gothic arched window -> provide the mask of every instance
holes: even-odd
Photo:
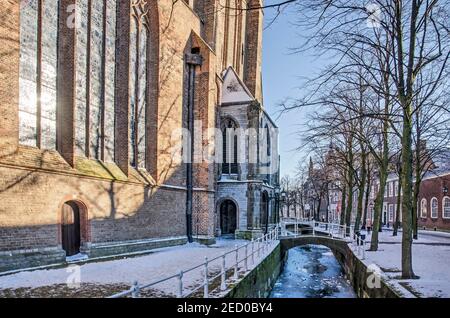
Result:
[[[266,125],[265,128],[266,139],[267,155],[267,156],[270,161],[271,151],[271,139],[270,130],[268,125]]]
[[[19,82],[19,140],[20,144],[46,149],[56,149],[56,93],[58,34],[58,16],[59,0],[29,0],[20,2],[20,51]]]
[[[104,0],[100,1],[86,0],[77,0],[77,8],[76,63],[76,96],[75,143],[77,155],[107,161],[114,162],[115,110],[115,80],[116,60],[115,56],[116,22],[116,14],[117,0]]]
[[[233,120],[228,118],[224,120],[222,127],[223,158],[222,163],[222,174],[238,174],[238,137],[236,132],[237,126],[236,122]]]
[[[135,167],[145,168],[146,164],[146,120],[147,114],[148,94],[147,90],[149,62],[148,54],[149,40],[149,8],[147,0],[134,0],[132,4],[132,19],[130,51],[130,70],[131,68],[130,88],[131,92],[130,97],[130,164]]]

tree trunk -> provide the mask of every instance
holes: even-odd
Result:
[[[384,208],[383,210],[384,205],[382,201],[382,203],[380,215],[380,221],[379,232],[382,233],[383,231],[383,224],[384,226],[383,220]]]
[[[347,189],[345,185],[342,192],[342,197],[340,217],[340,224],[342,227],[345,223],[345,219],[346,205],[346,197]]]
[[[346,226],[346,236],[350,236],[351,217],[353,205],[353,170],[351,167],[349,170],[348,192],[347,195],[348,199],[347,200],[345,224]]]
[[[362,229],[364,229],[365,231],[367,224],[368,212],[368,208],[370,196],[371,181],[371,177],[369,172],[367,175],[367,184],[365,196],[364,209],[364,214],[362,222]]]
[[[399,101],[403,111],[402,148],[402,186],[403,190],[402,203],[402,210],[403,214],[402,221],[402,279],[409,279],[415,278],[412,263],[412,216],[413,211],[412,207],[413,203],[412,189],[413,169],[412,144],[412,101],[414,93],[414,66],[417,30],[416,28],[417,18],[419,10],[417,1],[411,1],[411,10],[408,41],[409,41],[408,60],[405,64],[405,52],[403,48],[404,43],[402,17],[402,2],[398,1],[395,4],[395,39],[397,46],[398,64],[397,62],[399,87]],[[407,65],[407,73],[405,81],[405,74],[404,65]]]
[[[380,181],[379,190],[375,202],[374,213],[374,217],[372,231],[371,247],[370,250],[373,251],[378,251],[378,241],[379,231],[381,227],[381,218],[383,202],[386,183],[387,177],[387,168],[385,168],[383,164],[380,168]]]
[[[393,232],[393,236],[397,236],[398,235],[398,231],[400,224],[400,220],[401,194],[401,186],[400,177],[399,180],[397,192],[398,193],[397,200],[396,218],[395,220]],[[399,172],[399,176],[401,176],[402,172],[402,170],[400,166]]]
[[[415,172],[415,177],[413,195],[412,216],[413,235],[413,239],[416,240],[418,239],[418,217],[419,213],[418,208],[420,190],[421,180],[421,176],[420,159],[416,159]],[[417,145],[418,150],[416,150],[416,156],[420,156],[420,147],[421,146]]]
[[[353,146],[353,137],[350,133],[347,146],[348,164],[348,176],[347,180],[348,190],[347,197],[348,197],[346,209],[346,236],[350,236],[351,219],[353,207],[353,197],[354,177],[354,172],[353,165],[354,161]]]
[[[402,176],[402,184],[403,192],[402,203],[403,219],[402,225],[403,229],[402,248],[402,278],[407,279],[415,278],[412,265],[412,216],[413,206],[412,189],[412,180],[413,176],[412,169],[413,162],[412,153],[412,129],[410,112],[411,108],[409,104],[405,110],[404,108],[404,116],[402,146],[402,167],[403,171]]]
[[[320,197],[318,200],[317,212],[317,216],[316,221],[320,222],[320,213],[321,203],[322,199]]]
[[[359,233],[360,229],[361,220],[363,213],[363,206],[364,194],[366,183],[367,174],[366,165],[366,154],[363,152],[361,155],[361,178],[358,191],[357,215],[356,217],[355,224],[355,231]]]
[[[329,204],[330,206],[329,201],[329,197],[327,200],[326,215],[326,222],[327,224],[330,223],[329,216]]]
[[[353,204],[353,191],[348,191],[348,200],[346,210],[346,216],[345,220],[346,230],[346,236],[350,236],[351,217]],[[349,185],[352,186],[352,184]]]
[[[421,145],[421,139],[420,114],[420,110],[417,110],[415,113],[416,122],[415,120],[416,130],[416,140],[415,159],[414,163],[415,173],[414,172],[415,177],[414,186],[413,199],[414,197],[412,211],[413,237],[414,241],[418,239],[418,216],[419,218],[418,204],[419,200],[422,170],[421,153],[422,148]]]

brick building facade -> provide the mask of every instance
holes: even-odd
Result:
[[[418,229],[437,231],[450,231],[450,196],[449,192],[450,182],[450,151],[445,149],[431,160],[430,168],[423,176],[419,191],[417,212],[418,214]],[[381,222],[382,226],[393,228],[398,212],[400,223],[402,220],[402,215],[401,202],[399,208],[399,179],[397,173],[390,172],[386,181],[381,217]],[[342,200],[342,190],[338,183],[333,182],[329,184],[328,193],[329,206],[328,207],[329,218],[334,222],[339,222],[341,217],[343,201]],[[370,186],[364,193],[362,215],[364,215],[364,211],[367,207],[367,213],[366,226],[372,226],[374,219],[374,210],[376,197],[379,191],[379,181],[378,176],[374,174]],[[352,223],[356,219],[357,211],[358,190],[356,186],[353,190],[352,216],[351,217]]]
[[[430,161],[432,162],[430,169],[423,176],[420,186],[417,211],[418,215],[418,229],[435,230],[450,231],[450,196],[449,192],[450,182],[450,151],[445,150]],[[384,193],[382,216],[382,224],[392,228],[396,219],[397,213],[399,213],[399,220],[402,221],[402,208],[398,206],[399,192],[399,179],[397,173],[390,173],[386,182],[386,187]],[[377,179],[373,185],[372,183],[369,199],[368,224],[373,223],[374,205],[375,198],[379,188],[379,183]]]
[[[247,123],[274,126],[262,107],[261,56],[263,11],[258,9],[244,11],[240,8],[261,7],[260,0],[186,0],[175,2],[168,0],[3,0],[0,12],[0,182],[0,271],[63,262],[68,253],[67,233],[75,233],[75,250],[94,257],[144,250],[186,242],[187,223],[192,222],[191,236],[210,243],[222,231],[221,204],[227,197],[237,205],[239,224],[233,227],[244,233],[263,232],[260,207],[273,198],[277,184],[278,160],[269,163],[271,173],[261,174],[262,163],[257,162],[251,175],[240,173],[225,186],[220,164],[203,159],[190,164],[174,159],[174,152],[184,139],[174,131],[185,128],[214,156],[217,136],[205,137],[210,127],[220,128],[229,115],[226,109],[243,112]],[[224,103],[226,73],[236,76],[247,95],[244,99]],[[275,145],[271,157],[278,159]],[[270,209],[270,220],[274,219],[274,210]],[[201,122],[200,130],[192,125]]]
[[[439,173],[429,172],[424,178],[421,184],[419,193],[417,210],[418,216],[418,225],[419,229],[432,230],[437,230],[450,231],[450,196],[448,192],[450,185],[450,171]],[[398,210],[398,177],[391,175],[387,182],[385,197],[383,204],[382,223],[387,226],[392,228],[396,219],[396,214],[399,210],[401,222],[402,213],[401,206]]]

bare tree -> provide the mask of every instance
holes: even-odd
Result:
[[[382,201],[385,182],[384,178],[389,164],[389,134],[394,133],[401,141],[402,172],[401,177],[403,224],[402,255],[402,278],[414,278],[411,252],[414,209],[413,187],[414,163],[413,149],[414,121],[416,114],[426,102],[434,99],[442,90],[441,84],[448,73],[448,61],[450,52],[449,13],[449,1],[426,0],[375,0],[372,7],[367,7],[364,2],[353,0],[331,0],[326,2],[310,0],[298,1],[299,26],[310,29],[309,36],[297,51],[301,52],[310,49],[327,54],[331,52],[337,54],[336,63],[317,78],[321,82],[302,99],[284,107],[287,110],[309,105],[321,105],[324,101],[316,96],[322,92],[325,84],[338,73],[347,72],[357,66],[372,75],[368,84],[382,102],[383,115],[390,115],[383,119],[377,118],[382,121],[383,149],[380,168],[381,175],[380,186],[375,206],[375,215],[372,250],[377,250],[377,241],[380,205]],[[368,113],[364,115],[375,119],[378,114]],[[424,76],[428,70],[433,70],[432,76]],[[359,54],[362,48],[365,55]],[[420,97],[420,102],[415,101]]]

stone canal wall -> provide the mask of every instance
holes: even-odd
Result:
[[[270,255],[237,283],[225,296],[225,298],[263,298],[268,297],[275,283],[282,271],[290,248],[309,244],[322,245],[329,247],[342,267],[346,275],[359,298],[401,298],[406,296],[401,287],[397,288],[388,283],[386,279],[381,275],[374,276],[374,274],[367,264],[360,260],[346,242],[342,241],[334,240],[325,237],[301,237],[296,239],[283,239]]]
[[[237,283],[223,298],[267,298],[269,295],[278,277],[282,271],[286,257],[286,254],[282,252],[281,244],[278,244],[274,249],[264,260]]]
[[[350,281],[359,299],[360,298],[400,298],[404,297],[401,291],[397,290],[392,286],[380,275],[375,275],[373,271],[363,261],[359,259],[347,244],[345,244],[346,248],[344,253],[333,251],[336,258],[341,265],[347,277]]]
[[[307,235],[296,238],[282,239],[282,248],[285,252],[296,246],[300,246],[309,244],[322,245],[330,248],[338,261],[341,265],[347,277],[350,281],[356,293],[359,298],[394,298],[411,297],[411,294],[401,286],[397,284],[394,286],[387,281],[382,274],[375,276],[372,270],[369,268],[370,264],[367,264],[361,260],[359,258],[345,241],[331,239],[326,232],[316,231],[316,236]]]

